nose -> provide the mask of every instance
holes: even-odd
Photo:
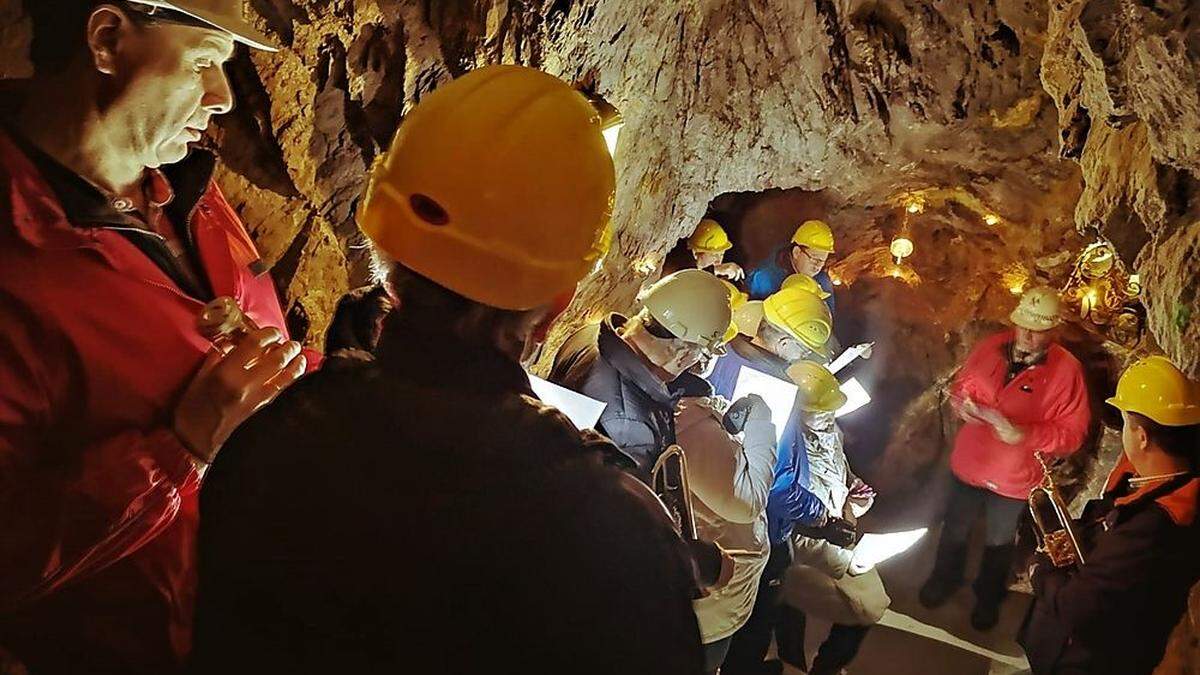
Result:
[[[201,104],[204,109],[214,115],[222,115],[233,109],[233,96],[229,82],[223,67],[217,66],[205,70],[204,85],[205,91]]]

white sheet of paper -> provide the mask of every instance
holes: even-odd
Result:
[[[738,374],[732,398],[734,402],[749,394],[756,394],[763,398],[771,411],[772,421],[776,427],[777,441],[781,440],[786,423],[792,412],[798,389],[793,383],[777,378],[747,367],[742,367]]]
[[[835,374],[847,365],[857,357],[859,353],[854,346],[847,348],[828,365],[830,372]]]
[[[835,412],[835,417],[840,417],[850,413],[866,405],[871,401],[871,397],[865,389],[857,379],[852,377],[840,386],[841,391],[847,396],[847,402]]]
[[[870,533],[864,534],[854,549],[852,564],[857,568],[866,570],[909,549],[927,533],[927,528],[920,528],[915,530],[882,534]]]
[[[533,375],[528,375],[531,387],[536,395],[545,403],[558,409],[580,429],[594,429],[607,404],[591,398]]]

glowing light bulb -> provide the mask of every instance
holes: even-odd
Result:
[[[916,201],[911,201],[907,204],[906,209],[908,213],[913,214],[919,213],[922,211],[923,207],[921,203]]]
[[[995,226],[1000,222],[1000,218],[996,214],[988,213],[983,218],[985,223],[990,226]]]
[[[892,240],[889,250],[892,256],[898,264],[905,258],[911,255],[915,249],[913,242],[909,239],[902,236],[898,236]]]
[[[637,273],[644,276],[650,274],[656,270],[658,266],[657,260],[653,258],[642,258],[644,259],[635,260],[631,265],[632,269]]]
[[[615,156],[615,152],[619,135],[624,123],[619,122],[602,130],[602,134],[604,138],[611,156]]]

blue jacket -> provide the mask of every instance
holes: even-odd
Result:
[[[784,542],[795,524],[818,525],[827,512],[818,498],[808,490],[810,475],[806,449],[800,427],[801,423],[799,407],[794,409],[785,426],[779,444],[773,482],[768,499],[767,510],[770,541],[774,544]],[[715,393],[728,399],[732,397],[740,368],[747,367],[787,380],[783,361],[751,344],[742,336],[730,343],[726,354],[719,358],[709,379]]]
[[[751,271],[746,278],[746,286],[752,300],[761,300],[780,290],[783,282],[793,271],[782,267],[777,264],[778,255],[782,247],[772,252],[764,263]],[[827,272],[823,270],[813,277],[823,289],[831,294],[826,300],[831,313],[835,312],[835,302],[832,283]]]

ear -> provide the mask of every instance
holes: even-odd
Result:
[[[131,20],[117,7],[105,4],[95,8],[88,20],[86,30],[86,38],[93,65],[97,71],[106,75],[112,75],[116,73],[121,40],[126,36],[131,26]]]
[[[1142,425],[1135,423],[1134,422],[1132,431],[1135,442],[1139,451],[1145,452],[1145,451],[1149,444],[1149,439],[1145,429]]]

